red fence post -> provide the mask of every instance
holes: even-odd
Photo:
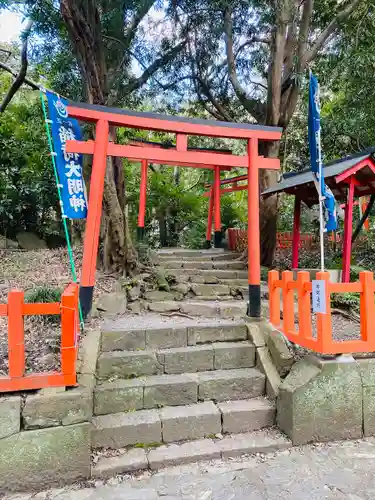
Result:
[[[305,288],[305,284],[310,282],[310,276],[309,272],[305,271],[300,271],[297,276],[298,304],[299,331],[299,336],[305,338],[312,338],[311,310],[310,294]]]
[[[326,313],[316,313],[317,319],[317,345],[319,352],[323,354],[328,352],[332,347],[332,320],[331,313],[330,294],[331,296],[330,288],[329,273],[325,271],[323,272],[321,271],[316,274],[316,280],[325,280],[325,291],[326,309]]]
[[[293,271],[284,271],[282,274],[282,290],[283,312],[283,330],[286,335],[288,332],[292,332],[295,330],[294,323],[294,290],[289,288],[288,285],[293,282]]]
[[[12,378],[23,377],[25,370],[25,360],[24,337],[24,320],[23,315],[24,293],[23,291],[13,290],[8,295],[8,341],[9,363],[9,377]]]
[[[61,363],[62,373],[65,375],[74,375],[76,363],[77,322],[78,305],[77,304],[77,290],[70,285],[63,293],[61,301]]]
[[[375,313],[374,290],[374,282],[373,273],[367,271],[365,272],[361,272],[359,278],[362,285],[362,291],[360,295],[360,319],[361,337],[363,341],[369,342],[369,350],[373,350],[375,347],[375,335],[372,334],[375,323]]]
[[[269,297],[270,323],[277,328],[280,324],[280,289],[273,284],[279,279],[279,272],[275,270],[271,270],[268,275]]]

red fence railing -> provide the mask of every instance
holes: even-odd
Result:
[[[70,284],[62,294],[61,303],[24,303],[24,292],[19,290],[13,290],[8,293],[8,304],[0,304],[0,316],[8,316],[8,376],[0,376],[0,392],[18,391],[63,386],[71,386],[76,385],[76,366],[79,328],[78,313],[78,284]],[[24,316],[30,315],[61,315],[61,372],[46,372],[25,374],[25,350],[24,327]]]
[[[242,252],[247,246],[247,230],[235,229],[228,229],[228,248],[233,251]],[[292,247],[293,236],[291,232],[278,232],[276,244],[277,248],[286,249]],[[309,234],[300,234],[299,249],[310,249],[319,244],[319,243],[313,235]],[[342,242],[342,236],[337,234],[334,236],[330,234],[327,239],[332,243],[335,241],[339,246]]]
[[[305,271],[298,272],[297,280],[292,279],[294,275],[292,271],[284,271],[280,279],[279,271],[269,271],[269,299],[270,321],[272,325],[281,331],[291,342],[321,354],[332,354],[366,352],[375,352],[375,332],[373,326],[375,322],[375,303],[374,299],[375,287],[373,273],[365,271],[360,273],[360,281],[352,283],[335,283],[329,282],[329,272],[317,272],[316,279],[325,281],[324,297],[322,297],[326,306],[325,312],[316,312],[316,332],[314,336],[311,308],[312,283],[309,272]],[[360,339],[339,341],[333,340],[331,309],[330,301],[332,293],[346,293],[348,292],[357,292],[360,296]],[[294,293],[297,293],[298,314],[296,318]],[[283,318],[281,322],[281,311]]]

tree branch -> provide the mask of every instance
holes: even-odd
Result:
[[[19,72],[15,79],[4,98],[0,106],[0,113],[4,112],[6,108],[11,101],[13,97],[24,82],[26,76],[28,64],[27,53],[28,44],[28,40],[33,22],[34,21],[29,21],[23,34],[23,40],[21,52],[21,67]]]
[[[232,32],[233,28],[232,23],[232,12],[230,7],[227,7],[224,12],[224,29],[226,49],[227,59],[229,78],[235,93],[237,97],[245,109],[259,122],[264,122],[266,109],[265,105],[258,100],[248,98],[238,79],[236,70],[234,53],[233,48],[233,36]]]
[[[156,71],[175,58],[178,53],[183,49],[186,44],[186,40],[184,40],[157,59],[144,71],[140,77],[134,79],[127,84],[124,88],[124,93],[130,93],[144,85],[147,81]]]
[[[298,44],[297,59],[297,64],[301,64],[303,56],[306,50],[308,39],[309,30],[310,26],[314,0],[305,0],[303,8],[301,20],[299,30]]]
[[[16,78],[18,76],[18,72],[16,71],[12,68],[4,63],[0,61],[0,68],[6,71]],[[40,88],[40,86],[38,84],[26,77],[25,76],[23,83],[26,84],[35,90],[39,90]]]
[[[315,41],[310,49],[311,50],[306,51],[302,58],[301,64],[301,68],[305,69],[308,64],[314,59],[319,51],[330,36],[338,29],[340,22],[349,16],[357,6],[361,0],[352,0],[343,8],[342,8],[335,18],[328,25],[322,32]]]
[[[253,36],[248,40],[243,43],[237,48],[235,58],[241,53],[244,48],[255,43],[259,43],[270,44],[272,40],[268,37]]]
[[[127,48],[129,48],[133,40],[139,25],[147,14],[153,5],[156,0],[143,0],[138,10],[131,21],[126,30],[123,45]]]
[[[206,97],[217,110],[221,117],[219,120],[230,121],[234,121],[230,114],[213,95],[210,89],[207,81],[197,74],[193,76],[200,85],[203,93]],[[215,114],[210,111],[209,112],[215,116]]]

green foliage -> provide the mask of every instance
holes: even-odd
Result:
[[[42,286],[33,289],[25,294],[25,302],[30,303],[52,303],[61,301],[62,290],[60,289],[47,286]],[[60,315],[42,315],[41,318],[43,323],[48,324],[56,324],[60,323]],[[36,318],[35,316],[31,318]]]
[[[30,303],[43,303],[56,302],[60,302],[62,293],[61,289],[49,287],[50,286],[42,286],[34,289],[26,293],[25,298],[25,302]]]
[[[58,208],[58,197],[46,141],[43,118],[37,94],[28,92],[7,108],[6,112],[0,115],[0,234],[6,234],[12,238],[19,230],[27,230],[36,232],[43,237],[47,237],[52,234],[59,234],[60,230],[57,220]]]
[[[358,312],[360,303],[360,294],[358,293],[346,292],[348,293],[336,293],[331,295],[331,306],[341,309],[347,309],[352,310]]]

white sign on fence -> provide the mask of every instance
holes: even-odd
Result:
[[[323,280],[312,280],[312,307],[314,313],[327,313],[326,306],[326,282]]]

